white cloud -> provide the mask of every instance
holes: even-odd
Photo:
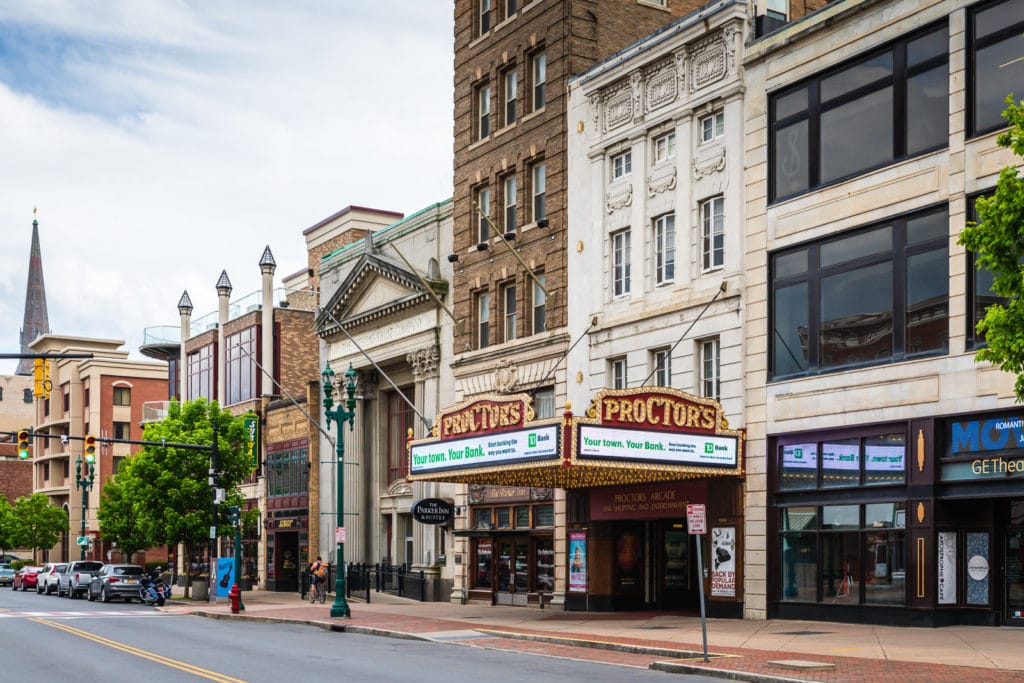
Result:
[[[278,263],[277,279],[306,266],[302,230],[350,203],[409,213],[451,196],[452,112],[452,2],[173,2],[139,1],[88,3],[37,1],[0,7],[0,150],[0,229],[7,252],[0,274],[0,352],[17,353],[24,303],[33,207],[37,206],[51,331],[58,334],[124,339],[136,358],[144,327],[177,323],[177,298],[187,288],[199,315],[216,310],[216,278],[226,268],[237,298],[260,288],[258,261],[268,243]],[[16,361],[0,361],[0,373],[13,372]]]

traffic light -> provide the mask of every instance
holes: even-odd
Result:
[[[29,450],[29,430],[20,430],[17,435],[18,445],[18,457],[22,460],[28,459],[30,455]]]
[[[45,379],[44,360],[41,358],[34,358],[34,370],[33,374],[34,382],[34,398],[44,398],[44,383]]]
[[[95,463],[96,457],[96,437],[92,435],[86,435],[84,438],[84,458],[86,463],[91,464]]]
[[[240,508],[237,506],[229,506],[228,509],[229,515],[229,519],[232,526],[238,526],[240,521]]]

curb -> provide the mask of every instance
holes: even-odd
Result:
[[[798,679],[739,671],[718,669],[682,663],[659,661],[651,664],[648,669],[669,673],[701,675],[729,680],[742,681],[753,683],[816,683],[810,679]]]
[[[645,646],[574,638],[505,631],[487,628],[474,628],[473,631],[515,639],[552,644],[566,645],[626,653],[685,659],[699,657],[704,657],[702,652]],[[720,657],[733,655],[709,655],[709,657]]]
[[[432,642],[433,639],[415,634],[378,628],[305,619],[280,617],[264,617],[252,615],[235,614],[197,610],[190,613],[193,615],[218,620],[251,621],[266,623],[280,623],[302,625],[308,625],[329,631],[368,635],[398,639]]]

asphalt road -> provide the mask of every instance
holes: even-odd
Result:
[[[139,604],[102,603],[17,592],[0,588],[0,681],[64,681],[86,683],[105,681],[158,682],[204,679],[223,683],[254,682],[292,683],[306,679],[416,683],[583,681],[594,683],[633,681],[710,681],[719,679],[663,673],[635,668],[445,644],[330,632],[310,626],[219,620],[163,613]]]

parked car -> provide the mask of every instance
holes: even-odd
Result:
[[[59,582],[58,593],[73,598],[84,596],[92,578],[102,568],[103,563],[96,561],[71,561],[67,566],[64,572],[59,573]]]
[[[0,554],[0,563],[14,564],[13,563],[21,560],[22,559],[14,555],[6,554]]]
[[[98,599],[108,603],[112,597],[119,597],[128,602],[139,598],[139,583],[144,574],[143,567],[136,565],[106,564],[91,579],[87,588],[87,596],[90,601]]]
[[[38,573],[42,570],[42,566],[26,566],[16,572],[12,584],[12,589],[26,591],[30,588],[36,588]]]
[[[15,570],[7,563],[0,563],[0,586],[12,586],[15,573]]]
[[[44,565],[42,570],[37,577],[36,593],[44,593],[48,595],[54,593],[60,594],[59,587],[59,577],[61,572],[65,571],[67,565],[64,563],[57,563],[51,562]]]

